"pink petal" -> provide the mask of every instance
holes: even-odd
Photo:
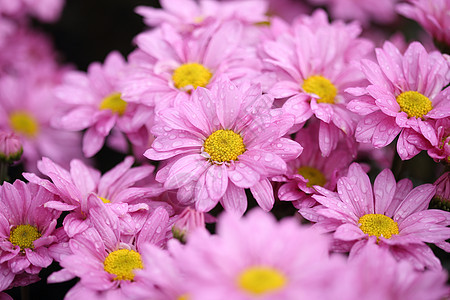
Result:
[[[272,185],[268,179],[265,179],[257,183],[252,187],[250,189],[252,194],[261,208],[266,211],[270,211],[271,210],[273,206],[275,201],[273,189]]]
[[[227,171],[228,167],[223,164],[221,165],[214,165],[208,168],[208,170],[206,173],[206,187],[208,191],[209,196],[213,199],[218,200],[223,197],[223,196],[226,191],[228,184],[228,176]]]
[[[196,210],[200,211],[201,212],[207,212],[214,208],[216,205],[218,201],[218,199],[214,199],[209,196],[208,191],[206,185],[206,172],[200,176],[200,177],[198,181],[195,186],[195,204]],[[227,188],[231,185],[229,184],[228,184]]]
[[[96,127],[90,127],[85,133],[83,137],[83,145],[82,149],[85,156],[89,158],[90,157],[94,156],[102,147],[104,143],[105,137],[97,132],[95,128]]]
[[[221,201],[222,205],[226,211],[230,212],[235,213],[240,216],[243,215],[247,207],[247,198],[244,189],[238,187],[233,184],[229,184],[226,192],[223,197]]]
[[[397,209],[394,214],[394,221],[399,222],[403,221],[407,217],[413,213],[424,210],[427,208],[431,199],[434,195],[436,190],[435,186],[431,184],[424,184],[415,188],[411,191],[407,195],[404,200]]]
[[[376,178],[374,184],[375,208],[375,214],[385,214],[392,201],[396,191],[396,182],[395,178],[393,174],[389,169],[384,169]]]
[[[353,224],[343,224],[337,228],[333,236],[335,238],[341,240],[348,241],[352,241],[364,238],[366,235],[362,230]]]
[[[192,154],[181,158],[176,161],[172,166],[169,172],[166,182],[164,184],[165,189],[174,189],[199,178],[202,173],[206,171],[209,166],[209,162],[206,161],[203,157],[198,154]]]

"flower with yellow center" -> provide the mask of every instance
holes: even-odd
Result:
[[[396,100],[400,107],[400,110],[404,112],[408,115],[408,119],[413,117],[417,118],[421,118],[431,110],[432,110],[432,102],[427,97],[420,93],[415,91],[406,91],[397,96]]]
[[[120,249],[112,252],[108,254],[104,261],[104,271],[117,276],[113,280],[127,280],[132,281],[134,278],[134,270],[139,269],[143,269],[143,263],[142,265],[141,255],[137,252],[133,250],[124,249]]]
[[[303,166],[298,169],[298,174],[303,176],[304,178],[308,180],[307,187],[311,187],[314,185],[318,185],[323,187],[327,181],[325,177],[322,172],[315,168],[307,166]]]
[[[34,249],[34,245],[33,242],[41,237],[41,234],[36,227],[31,225],[27,224],[25,225],[20,225],[13,227],[10,231],[10,235],[9,240],[13,245],[21,247],[20,248],[22,252],[27,248]]]
[[[209,155],[211,162],[217,162],[221,163],[225,162],[236,161],[239,155],[243,154],[246,150],[241,135],[236,133],[232,130],[217,130],[210,135],[205,141],[203,146],[205,152]]]
[[[399,232],[398,224],[393,220],[389,217],[382,214],[366,214],[360,218],[358,222],[362,231],[370,236],[377,236],[377,240],[382,237],[389,239],[394,235],[397,235]]]
[[[106,204],[107,203],[111,203],[111,201],[110,200],[103,197],[99,197],[102,201],[102,202]]]
[[[188,90],[195,89],[200,86],[201,87],[206,87],[212,77],[212,73],[205,67],[201,64],[197,63],[187,63],[183,64],[176,69],[175,70],[172,76],[172,79],[176,88],[184,90]]]
[[[307,78],[303,83],[302,87],[305,92],[319,96],[317,100],[318,103],[322,103],[335,104],[335,98],[337,94],[337,89],[332,82],[328,79],[322,76],[318,75],[314,75]]]
[[[39,131],[39,125],[37,121],[30,113],[23,111],[17,111],[10,114],[9,119],[10,125],[14,132],[18,133],[31,138],[36,137]]]
[[[259,296],[273,292],[278,291],[285,287],[287,283],[287,279],[285,275],[276,269],[271,267],[257,266],[246,269],[240,273],[237,279],[237,283],[239,287],[246,292],[253,295]]]
[[[99,107],[102,110],[110,110],[114,113],[116,113],[120,116],[121,116],[125,113],[127,106],[127,102],[122,99],[120,93],[112,93],[103,99]]]

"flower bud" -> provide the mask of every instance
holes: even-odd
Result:
[[[12,132],[0,131],[0,160],[7,163],[11,163],[20,159],[23,151],[22,143],[20,137]]]
[[[178,239],[180,242],[185,243],[186,241],[187,235],[197,228],[205,228],[205,217],[203,212],[195,211],[197,210],[187,207],[179,216],[178,220],[173,224],[172,231],[174,238]]]

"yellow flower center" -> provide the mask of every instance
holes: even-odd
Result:
[[[104,203],[111,203],[111,201],[103,197],[99,197],[102,201]]]
[[[433,108],[431,101],[427,97],[420,93],[415,91],[406,91],[397,96],[396,100],[400,107],[401,111],[406,112],[409,118],[411,117],[422,118],[426,114]]]
[[[100,109],[103,110],[110,110],[114,113],[116,113],[120,116],[121,116],[125,113],[127,106],[127,102],[122,99],[120,93],[113,93],[108,96],[104,98],[100,104]]]
[[[182,65],[175,70],[172,76],[172,79],[176,88],[186,90],[196,89],[198,87],[205,87],[209,82],[212,76],[212,74],[207,68],[202,65],[198,63],[188,63]]]
[[[184,294],[180,296],[176,299],[179,300],[189,300],[190,298],[188,294]]]
[[[326,179],[322,172],[315,168],[307,166],[303,166],[298,169],[298,174],[302,175],[304,178],[308,180],[307,187],[311,187],[314,185],[324,186],[326,182]]]
[[[390,218],[382,214],[366,214],[359,219],[360,228],[363,232],[372,236],[382,237],[390,239],[394,235],[399,234],[398,224]]]
[[[10,116],[10,125],[11,127],[16,133],[24,135],[30,137],[35,137],[39,131],[39,125],[35,118],[30,114],[26,112],[22,111],[16,111],[18,112],[13,112]]]
[[[141,257],[139,253],[133,250],[124,249],[120,249],[112,252],[105,258],[104,263],[104,271],[117,276],[113,280],[127,280],[132,281],[134,278],[134,270],[143,268]]]
[[[319,75],[314,75],[316,76],[311,76],[304,80],[302,87],[305,92],[317,95],[320,98],[316,101],[319,103],[323,103],[334,104],[335,102],[335,98],[337,94],[337,89],[330,80],[324,77]]]
[[[25,225],[19,225],[11,229],[10,234],[9,240],[12,244],[20,247],[22,251],[27,248],[33,249],[35,247],[34,246],[33,242],[42,236],[41,235],[41,234],[36,227],[27,224]]]
[[[287,284],[287,279],[284,274],[273,268],[267,267],[252,267],[245,270],[239,275],[238,280],[238,286],[245,291],[251,294],[256,295],[260,295],[265,294],[279,290],[283,288]]]
[[[220,162],[226,162],[233,161],[237,160],[239,155],[243,154],[246,150],[243,142],[243,138],[232,130],[217,130],[210,135],[204,142],[204,148],[205,152],[209,154],[211,161]]]

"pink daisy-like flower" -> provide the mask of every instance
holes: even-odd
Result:
[[[293,201],[295,208],[310,207],[317,203],[311,196],[316,192],[313,186],[318,185],[326,188],[329,190],[335,190],[337,179],[344,174],[353,159],[352,154],[344,143],[339,144],[329,157],[323,157],[319,149],[318,136],[319,124],[316,122],[303,129],[300,129],[296,134],[295,140],[304,146],[302,153],[298,158],[288,163],[288,167],[286,175],[280,180],[286,182],[279,188],[278,193],[280,200],[285,201]]]
[[[348,136],[352,136],[356,125],[355,115],[346,108],[349,95],[344,92],[347,87],[362,86],[363,73],[351,62],[365,56],[372,48],[371,43],[357,37],[361,30],[359,26],[355,24],[346,25],[342,22],[328,23],[326,14],[322,11],[316,11],[313,16],[300,18],[294,25],[292,32],[281,35],[276,41],[266,41],[263,45],[265,53],[268,57],[265,62],[277,68],[278,82],[268,91],[278,99],[288,98],[282,107],[287,111],[295,115],[295,124],[302,124],[314,115],[320,120],[319,141],[321,152],[326,156],[330,155],[331,151],[336,148],[341,130]]]
[[[123,83],[122,95],[126,101],[141,103],[153,107],[158,111],[163,108],[172,106],[176,98],[183,102],[188,101],[193,90],[199,87],[209,87],[223,74],[227,75],[233,81],[248,79],[257,76],[260,69],[260,61],[256,57],[254,49],[250,47],[241,45],[243,41],[243,25],[236,21],[230,21],[223,23],[215,23],[203,30],[199,31],[195,34],[187,36],[182,36],[171,27],[166,25],[157,30],[143,33],[137,36],[136,42],[140,50],[139,59],[130,60],[132,66],[126,79]]]
[[[24,278],[23,285],[31,283],[35,281],[33,276],[38,274],[42,268],[48,267],[52,263],[53,259],[52,253],[50,248],[58,242],[55,229],[60,212],[43,207],[46,202],[56,200],[56,196],[37,185],[33,184],[27,184],[21,181],[17,180],[13,184],[5,183],[0,187],[0,261],[2,272],[0,272],[0,287],[8,287],[12,283],[17,273]],[[27,274],[33,275],[27,278]]]
[[[186,285],[189,289],[187,296],[195,300],[212,299],[234,299],[238,300],[249,299],[325,299],[331,297],[336,274],[340,274],[341,260],[336,261],[328,256],[328,240],[317,232],[308,227],[300,227],[297,220],[292,219],[284,219],[278,223],[272,215],[256,209],[242,218],[229,214],[224,214],[219,218],[217,235],[212,236],[201,230],[193,232],[186,245],[177,249],[174,244],[168,244],[176,261],[186,279]]]
[[[56,21],[59,17],[65,3],[65,0],[18,0],[16,1],[0,0],[0,14],[4,14],[10,17],[21,18],[26,15],[36,17],[42,21],[49,22]]]
[[[434,127],[435,131],[437,135],[438,143],[433,148],[427,149],[428,155],[432,158],[437,162],[441,161],[441,160],[446,162],[450,164],[450,118],[443,118],[445,119],[440,119],[435,122]]]
[[[402,160],[411,158],[421,151],[438,145],[437,131],[433,121],[450,117],[450,88],[442,89],[450,82],[450,69],[448,61],[438,52],[427,53],[423,46],[417,42],[412,42],[403,55],[392,43],[386,42],[382,49],[376,49],[378,64],[368,60],[361,60],[362,68],[367,78],[371,84],[365,88],[352,88],[347,91],[358,98],[349,102],[348,109],[365,116],[358,124],[355,135],[358,142],[371,143],[378,148],[386,146],[393,141],[398,134],[397,151]]]
[[[136,186],[136,182],[147,179],[154,170],[153,166],[132,167],[134,159],[129,157],[102,176],[98,170],[92,169],[78,160],[72,160],[69,172],[49,159],[44,157],[38,164],[38,169],[52,180],[42,179],[31,173],[24,173],[23,176],[30,181],[40,185],[56,195],[60,196],[60,200],[47,202],[44,206],[63,211],[70,211],[71,213],[65,217],[63,225],[65,230],[69,237],[85,230],[89,227],[89,223],[85,220],[91,208],[96,207],[110,206],[112,211],[121,216],[122,230],[134,231],[135,222],[129,215],[146,209],[150,206],[160,204],[150,202],[150,198],[156,196],[162,192],[161,188],[149,181],[146,186]]]
[[[347,177],[341,177],[337,184],[337,192],[333,192],[317,186],[316,190],[321,194],[312,196],[322,205],[314,208],[314,212],[318,215],[315,226],[334,233],[334,237],[341,250],[347,251],[351,249],[351,253],[358,253],[371,239],[375,239],[380,246],[387,247],[398,260],[404,259],[409,261],[418,269],[426,268],[441,269],[440,263],[426,243],[433,243],[449,252],[450,247],[446,240],[450,238],[450,212],[439,210],[427,209],[428,205],[436,190],[432,184],[424,184],[413,189],[411,181],[405,178],[397,183],[390,169],[383,170],[377,177],[372,188],[369,178],[360,165],[355,163],[350,166]]]
[[[68,72],[64,77],[62,85],[56,88],[56,94],[61,102],[67,104],[67,110],[52,122],[55,127],[71,131],[78,131],[86,129],[83,140],[83,151],[85,156],[90,157],[96,154],[102,147],[106,138],[114,127],[126,134],[129,140],[139,145],[146,144],[149,133],[142,135],[138,132],[142,129],[146,130],[145,124],[153,118],[153,111],[141,105],[124,101],[119,90],[119,81],[125,77],[126,62],[118,52],[112,52],[107,56],[103,65],[99,63],[93,63],[89,66],[87,74],[77,71]]]
[[[371,243],[364,247],[356,257],[351,257],[348,263],[347,271],[340,275],[340,283],[341,290],[336,293],[341,299],[352,300],[364,299],[371,300],[376,300],[380,299],[391,300],[405,299],[412,300],[421,300],[425,299],[434,300],[445,299],[449,294],[450,290],[446,283],[447,275],[445,271],[441,270],[435,270],[417,271],[406,261],[397,262],[388,250]]]
[[[435,40],[450,47],[450,13],[449,15],[450,7],[450,0],[407,0],[411,3],[402,3],[397,5],[396,8],[399,13],[418,22]]]
[[[62,257],[60,264],[63,269],[50,275],[49,282],[61,282],[77,277],[81,278],[79,283],[68,292],[65,299],[125,299],[127,294],[127,289],[132,289],[135,283],[135,271],[143,268],[143,262],[140,253],[144,244],[149,243],[162,247],[166,244],[167,238],[170,231],[168,224],[169,217],[167,211],[163,208],[158,208],[146,218],[144,225],[132,235],[125,235],[120,231],[119,221],[116,215],[109,214],[102,208],[92,208],[89,218],[92,226],[69,241],[69,247],[72,253]]]
[[[249,24],[266,21],[267,17],[266,15],[268,4],[266,1],[256,0],[243,0],[236,2],[229,1],[225,2],[206,0],[161,0],[160,2],[162,9],[142,6],[137,7],[136,12],[144,17],[144,23],[152,27],[158,26],[162,24],[169,24],[178,30],[184,32],[191,31],[197,27],[210,24],[217,20],[223,21],[228,20],[237,20]]]
[[[395,9],[395,5],[399,0],[366,0],[362,1],[358,0],[309,0],[310,3],[317,5],[325,5],[329,6],[332,17],[336,19],[355,20],[366,26],[370,24],[368,23],[372,20],[378,23],[390,23],[394,21],[396,17]]]
[[[174,108],[163,110],[159,116],[161,122],[152,129],[156,137],[151,149],[144,154],[148,158],[154,160],[165,160],[171,158],[168,162],[156,175],[156,180],[163,182],[166,189],[178,189],[178,199],[187,203],[194,201],[197,211],[209,211],[220,201],[225,209],[243,214],[247,206],[245,188],[249,188],[260,206],[266,210],[270,210],[274,202],[273,188],[268,178],[286,173],[286,161],[296,158],[301,152],[302,148],[298,143],[283,137],[293,124],[293,116],[285,113],[278,109],[271,110],[273,99],[267,95],[262,95],[259,85],[240,89],[226,78],[222,78],[209,90],[199,87],[193,92],[191,101],[178,103]]]

